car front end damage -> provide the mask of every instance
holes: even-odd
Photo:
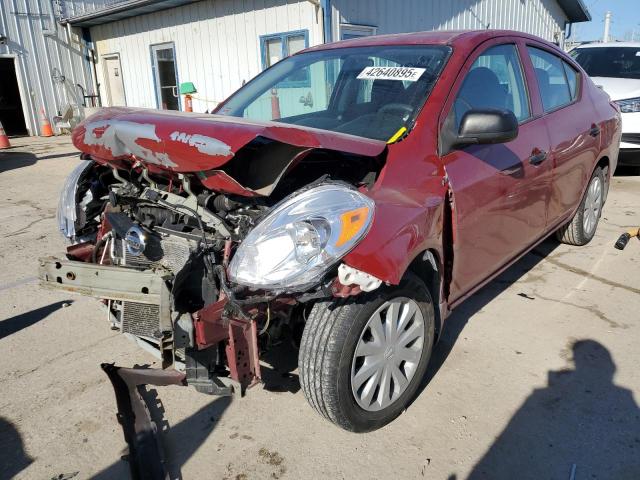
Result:
[[[427,100],[453,50],[447,45],[393,45],[313,50],[290,56],[246,84],[211,115],[127,108],[106,108],[84,121],[73,131],[73,142],[84,159],[69,178],[59,201],[59,228],[70,243],[65,258],[41,258],[41,282],[46,287],[86,294],[100,299],[112,328],[120,331],[160,358],[164,372],[183,372],[181,382],[206,393],[226,396],[262,382],[261,366],[278,368],[274,346],[291,343],[298,351],[297,371],[300,387],[312,408],[341,428],[362,433],[388,424],[404,410],[418,389],[447,310],[452,257],[445,241],[450,237],[454,207],[444,205],[449,187],[444,166],[436,154],[438,105]],[[311,111],[282,86],[297,77],[307,71],[314,99]]]
[[[40,278],[43,286],[100,298],[110,325],[160,357],[163,369],[184,371],[184,382],[205,393],[221,395],[243,390],[260,382],[260,353],[287,336],[298,342],[308,308],[315,300],[353,295],[379,287],[382,280],[340,262],[367,233],[375,213],[375,204],[366,193],[381,171],[387,149],[384,142],[313,130],[270,124],[242,123],[214,116],[176,116],[140,110],[108,109],[85,121],[73,134],[74,143],[83,153],[83,160],[67,179],[60,198],[57,223],[70,244],[65,258],[40,258]]]

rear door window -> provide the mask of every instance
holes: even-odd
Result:
[[[491,108],[511,110],[520,122],[530,117],[530,111],[522,69],[515,45],[511,44],[493,46],[488,49],[477,58],[468,72],[457,96],[454,105],[456,120],[456,128],[458,128],[464,114],[470,110]]]
[[[528,47],[528,51],[533,65],[544,110],[546,112],[559,108],[572,102],[577,92],[577,79],[574,71],[573,86],[567,79],[567,74],[565,70],[564,62],[557,56],[544,50],[533,47]]]

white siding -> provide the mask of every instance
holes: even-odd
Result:
[[[88,93],[92,93],[93,84],[89,65],[84,59],[86,49],[78,30],[73,30],[70,38],[66,29],[53,18],[58,12],[52,10],[52,2],[39,0],[0,0],[0,30],[8,39],[6,45],[0,45],[0,57],[14,57],[26,125],[30,134],[40,134],[39,112],[42,107],[50,121],[53,116],[64,110],[68,104],[77,105],[82,103],[77,84],[82,85]],[[53,82],[52,77],[54,71],[65,78],[64,83]],[[44,31],[51,31],[52,35],[45,35]]]
[[[340,23],[369,25],[377,27],[377,34],[399,33],[434,30],[482,29],[509,29],[527,32],[551,41],[564,30],[566,16],[555,0],[404,0],[400,1],[384,0],[332,0],[332,22],[334,40],[340,39],[339,29]]]
[[[100,83],[104,86],[102,56],[116,53],[120,55],[123,78],[128,106],[157,108],[151,61],[150,45],[168,42],[174,42],[179,82],[193,82],[198,90],[193,103],[194,111],[210,110],[216,105],[199,99],[221,101],[262,70],[260,51],[260,36],[270,34],[298,30],[309,30],[309,46],[323,42],[321,13],[311,2],[304,0],[205,0],[197,3],[93,27],[90,32],[98,54],[97,69]],[[106,105],[106,90],[101,86],[102,101]]]

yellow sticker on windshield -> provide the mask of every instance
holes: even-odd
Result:
[[[387,141],[387,144],[391,144],[395,142],[404,135],[407,130],[407,128],[403,126]]]

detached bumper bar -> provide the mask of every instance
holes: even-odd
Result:
[[[102,299],[126,301],[159,306],[161,332],[172,332],[172,327],[170,306],[171,306],[170,292],[166,284],[167,276],[150,270],[141,271],[123,267],[108,266],[60,259],[55,257],[44,257],[39,260],[39,277],[41,286],[50,289],[64,291]]]
[[[150,270],[142,271],[124,267],[115,267],[61,259],[54,257],[40,258],[39,276],[41,287],[103,299],[123,301],[123,310],[128,302],[158,306],[159,316],[158,323],[152,326],[158,325],[157,335],[153,334],[155,342],[158,346],[163,369],[174,367],[176,348],[185,346],[186,381],[202,392],[217,395],[230,395],[234,389],[242,393],[244,389],[261,381],[256,321],[222,318],[226,299],[221,299],[193,315],[194,325],[195,344],[184,345],[184,335],[174,334],[171,307],[171,293],[167,285],[170,276]],[[202,358],[199,352],[211,347],[220,348],[220,342],[226,342],[225,351],[231,378],[215,376],[211,371],[206,355]],[[137,332],[126,330],[123,319],[120,331],[142,338]],[[176,346],[174,339],[181,343]]]

